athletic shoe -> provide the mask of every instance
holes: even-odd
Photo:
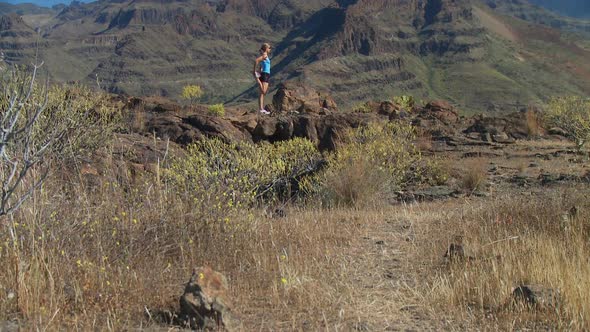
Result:
[[[261,109],[259,112],[262,114],[269,114],[271,113],[265,110],[266,109]]]

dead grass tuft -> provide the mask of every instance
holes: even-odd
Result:
[[[486,160],[482,158],[470,160],[465,163],[465,170],[461,177],[460,184],[461,188],[469,192],[473,192],[481,190],[485,187],[487,179],[487,171],[486,167],[487,165]]]
[[[324,199],[331,204],[338,206],[366,207],[372,205],[380,205],[379,201],[383,198],[387,189],[388,177],[384,171],[377,167],[367,158],[360,157],[352,159],[348,162],[343,164],[337,171],[328,171],[325,177],[325,182]]]
[[[534,138],[539,137],[542,133],[543,129],[542,128],[542,120],[537,110],[534,107],[530,106],[526,109],[525,117],[527,133],[528,137]]]

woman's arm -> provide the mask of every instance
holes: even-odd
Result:
[[[263,55],[262,55],[255,60],[254,68],[253,69],[253,73],[255,73],[258,65],[259,63],[267,58],[267,55],[265,54]]]

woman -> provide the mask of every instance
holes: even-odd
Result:
[[[259,86],[260,93],[259,100],[259,109],[260,113],[265,114],[271,114],[264,109],[264,97],[268,91],[270,75],[270,70],[271,64],[269,56],[271,50],[271,46],[267,43],[265,43],[261,46],[260,51],[261,55],[256,59],[254,67],[254,75]],[[260,63],[260,72],[256,71]]]

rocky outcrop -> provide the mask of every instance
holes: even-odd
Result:
[[[416,115],[411,123],[418,128],[423,135],[430,136],[436,140],[446,140],[453,136],[457,135],[458,128],[462,126],[461,120],[457,112],[451,104],[445,101],[437,100],[429,103],[423,108],[417,108],[413,110]]]
[[[132,98],[127,103],[131,113],[139,113],[141,123],[134,125],[140,133],[147,134],[170,140],[181,145],[186,145],[205,137],[216,137],[226,142],[237,141],[259,142],[263,141],[274,142],[287,140],[297,137],[307,138],[323,150],[335,149],[343,132],[376,121],[407,121],[417,128],[418,134],[442,142],[467,142],[486,144],[509,144],[518,139],[528,138],[531,124],[527,120],[527,114],[522,112],[502,117],[491,117],[477,116],[473,118],[466,118],[459,116],[457,111],[449,102],[441,100],[431,101],[423,107],[416,106],[407,110],[392,101],[374,102],[367,102],[361,112],[339,112],[332,98],[307,87],[299,85],[283,84],[273,101],[271,116],[263,116],[259,114],[237,109],[229,109],[227,117],[210,116],[204,107],[185,108],[164,99],[157,102],[147,99]]]
[[[319,113],[329,111],[337,111],[337,106],[335,102],[330,96],[307,86],[301,85],[294,83],[282,83],[279,86],[273,98],[273,110],[279,112],[298,112]]]
[[[526,115],[528,111],[523,111],[499,117],[490,117],[482,115],[476,117],[472,125],[467,128],[464,133],[473,138],[480,138],[485,141],[492,141],[498,143],[511,143],[518,139],[524,139],[529,137],[534,134],[542,134],[546,131],[535,121],[531,120],[530,115]]]
[[[234,141],[245,141],[258,142],[263,141],[274,142],[286,140],[296,137],[306,138],[317,144],[320,149],[325,150],[334,149],[342,132],[349,128],[355,128],[380,119],[376,114],[362,114],[358,113],[321,115],[317,114],[297,114],[261,117],[256,114],[246,114],[238,116],[223,118],[201,114],[194,114],[187,116],[166,113],[158,115],[152,115],[145,126],[146,130],[153,133],[162,138],[167,138],[181,145],[189,144],[204,137],[217,137],[227,142]]]

